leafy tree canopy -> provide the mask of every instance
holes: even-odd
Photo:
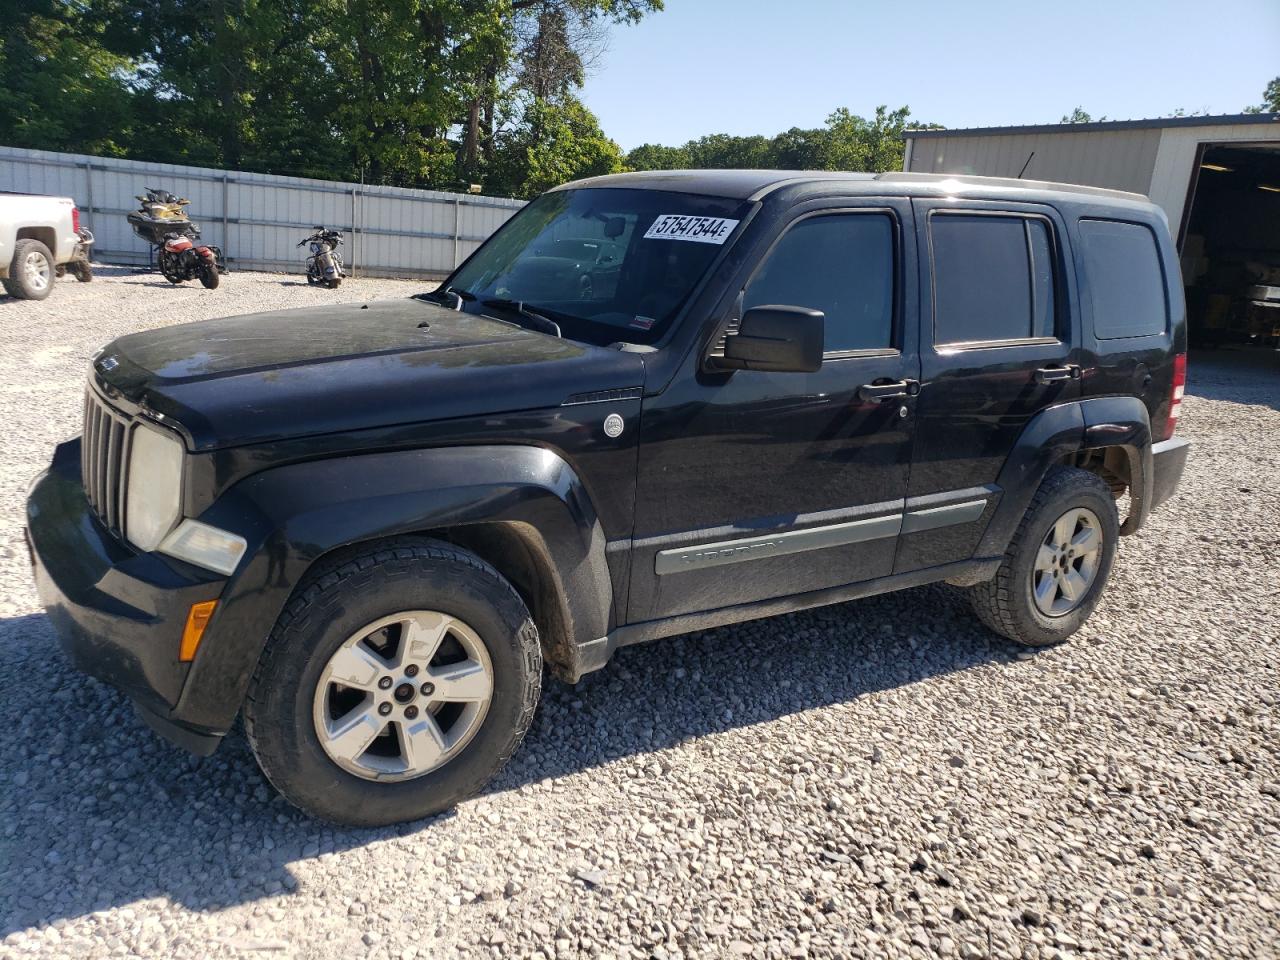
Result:
[[[893,110],[881,105],[869,119],[858,116],[841,107],[827,118],[825,126],[811,129],[792,128],[773,137],[719,134],[706,136],[677,147],[645,144],[627,153],[626,162],[631,169],[736,168],[775,169],[847,170],[878,172],[902,169],[904,147],[903,133],[909,128],[938,129],[936,124],[908,124],[910,110],[906,106]]]

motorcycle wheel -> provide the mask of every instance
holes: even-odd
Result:
[[[341,283],[341,278],[337,277],[326,279],[325,286],[329,289],[337,289]]]
[[[90,283],[93,279],[93,272],[92,267],[89,261],[85,260],[81,261],[76,261],[71,267],[78,282],[85,283]]]
[[[174,257],[166,251],[162,251],[159,256],[158,261],[159,268],[163,276],[171,283],[175,285],[184,281],[187,278],[182,274],[180,265],[176,257]]]
[[[208,289],[213,289],[218,287],[220,280],[219,272],[214,264],[207,263],[200,268],[200,281],[203,286]]]

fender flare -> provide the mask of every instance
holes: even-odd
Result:
[[[271,629],[291,595],[317,560],[332,552],[364,542],[444,528],[504,524],[518,530],[522,542],[548,570],[539,571],[551,580],[559,609],[553,615],[567,636],[558,652],[571,661],[561,669],[573,674],[579,644],[608,633],[613,612],[612,588],[605,556],[605,535],[585,487],[568,463],[552,450],[530,446],[483,446],[411,450],[318,460],[273,468],[248,477],[223,494],[199,519],[247,538],[246,556],[227,585],[171,716],[186,724],[225,733],[238,712]]]
[[[1104,397],[1073,401],[1044,409],[1026,425],[1005,462],[996,481],[1003,494],[974,554],[979,559],[1003,555],[1034,495],[1050,468],[1065,458],[1089,449],[1120,448],[1127,457],[1130,474],[1130,513],[1121,526],[1121,534],[1135,533],[1145,520],[1151,499],[1153,477],[1149,413],[1137,397]]]

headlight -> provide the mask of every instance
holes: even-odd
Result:
[[[139,424],[133,431],[126,492],[126,538],[143,552],[155,550],[180,519],[184,448],[180,440],[158,429]]]

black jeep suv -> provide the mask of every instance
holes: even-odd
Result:
[[[1184,384],[1186,329],[1177,258],[1162,213],[1139,195],[1030,182],[893,174],[685,171],[612,176],[566,185],[528,204],[431,293],[414,298],[212,320],[123,337],[93,360],[82,437],[62,444],[29,496],[28,528],[39,591],[68,653],[83,670],[127,691],[152,727],[194,752],[211,753],[238,713],[265,774],[290,801],[316,815],[351,824],[384,824],[439,812],[484,786],[518,746],[538,702],[543,663],[568,682],[605,665],[617,646],[941,580],[966,588],[983,623],[1017,642],[1038,647],[1067,639],[1098,604],[1121,535],[1133,533],[1179,482],[1189,445],[1173,436]]]

